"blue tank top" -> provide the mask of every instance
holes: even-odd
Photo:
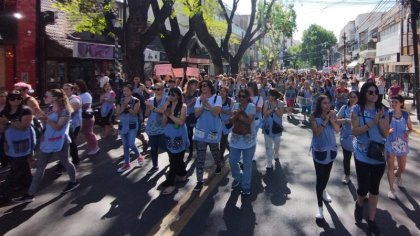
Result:
[[[327,164],[331,162],[336,158],[337,152],[337,148],[334,130],[331,124],[327,123],[326,127],[322,131],[320,135],[318,136],[313,135],[311,145],[312,156],[315,162],[322,164]],[[323,122],[322,118],[315,118],[316,123],[319,128]]]
[[[222,130],[222,124],[221,120],[219,116],[215,116],[208,110],[204,109],[200,116],[197,120],[196,126],[193,138],[194,140],[209,143],[219,143],[221,138]],[[215,95],[209,98],[209,104],[214,107],[217,98],[221,100],[220,96],[216,96],[216,99],[214,99]],[[196,101],[201,104],[200,98]]]
[[[157,113],[152,110],[150,113],[145,129],[146,133],[149,135],[159,135],[164,133],[165,126],[162,123],[162,114]],[[155,97],[150,98],[149,101],[151,103],[157,108],[162,108],[167,98],[166,96],[163,96],[161,100],[159,102],[155,101]]]
[[[168,119],[168,121],[165,127],[164,131],[166,142],[166,147],[169,152],[174,153],[178,153],[184,151],[189,146],[189,142],[186,124],[185,123],[181,125],[176,125]]]
[[[26,130],[17,129],[9,127],[5,130],[4,135],[5,140],[4,144],[4,148],[5,154],[9,157],[14,158],[25,157],[32,153],[35,147],[36,140],[35,133],[32,127],[28,127]]]
[[[370,127],[368,131],[369,132],[370,140],[368,136],[367,132],[357,136],[353,139],[353,143],[354,153],[355,157],[358,161],[373,165],[378,164],[383,164],[383,162],[378,161],[368,157],[367,155],[367,151],[369,143],[369,140],[375,141],[376,142],[385,144],[386,138],[380,133],[378,125],[373,125],[375,126]],[[355,113],[359,119],[359,126],[363,126],[367,123],[374,119],[376,113],[376,109],[367,109],[366,107],[362,115],[360,105],[356,105],[351,108],[351,113]],[[388,116],[388,109],[385,108],[384,117]],[[363,116],[366,118],[364,123]]]
[[[225,125],[229,124],[229,123],[231,116],[225,113],[223,113],[224,110],[226,112],[232,110],[231,103],[231,98],[227,98],[225,103],[223,105],[222,103],[222,113],[221,111],[220,116],[223,126],[223,134],[228,134],[231,130],[232,127],[228,125],[228,127]]]
[[[70,118],[67,123],[59,130],[54,130],[50,125],[46,124],[45,125],[45,130],[42,137],[40,145],[40,150],[45,153],[50,153],[57,152],[61,150],[62,150],[64,142],[66,141],[71,142],[68,134],[69,130]],[[64,109],[58,114],[55,112],[51,112],[48,114],[48,118],[52,121],[56,122],[58,121],[60,117],[70,117],[70,114],[68,110]]]
[[[342,147],[346,150],[353,152],[353,140],[354,136],[352,135],[351,124],[350,124],[346,122],[341,126],[340,133],[340,142]],[[351,109],[352,108],[347,105],[343,105],[337,115],[340,117],[350,119],[351,117]]]
[[[276,112],[273,111],[269,116],[264,117],[263,121],[262,130],[263,128],[263,133],[268,135],[272,137],[279,136],[283,135],[282,134],[282,132],[281,132],[277,134],[273,134],[272,131],[273,122],[275,122],[281,126],[282,126],[282,117],[278,116]],[[284,108],[284,104],[282,101],[278,100],[277,106],[276,108],[281,110],[282,104]],[[267,101],[266,100],[265,106],[269,107],[268,108],[268,109],[272,109],[272,108],[271,104]]]
[[[124,111],[120,114],[119,131],[119,133],[122,134],[126,134],[130,132],[130,130],[136,130],[136,133],[139,127],[139,115],[133,115],[128,112]],[[132,97],[128,104],[132,107],[134,107],[139,101],[137,98],[133,97]]]
[[[407,156],[409,152],[408,141],[409,140],[404,137],[404,134],[407,128],[407,120],[408,115],[405,111],[401,111],[403,112],[401,117],[399,118],[395,118],[391,112],[389,116],[390,118],[390,126],[393,130],[393,132],[389,134],[385,145],[387,153],[391,153],[397,156]]]

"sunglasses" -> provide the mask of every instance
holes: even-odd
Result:
[[[13,101],[18,100],[19,101],[24,100],[20,97],[13,97],[9,98],[9,101]]]
[[[375,95],[373,94],[378,95],[379,93],[379,91],[377,90],[368,90],[368,92],[366,92],[370,95]]]
[[[153,91],[161,91],[163,89],[161,88],[152,88]]]
[[[238,95],[238,98],[247,98],[247,96],[245,95]]]

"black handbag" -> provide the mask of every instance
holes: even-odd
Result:
[[[385,145],[382,143],[377,142],[370,140],[369,130],[367,130],[367,135],[369,140],[367,154],[368,157],[377,161],[384,162],[385,162]],[[364,115],[362,115],[364,124],[366,125],[366,123]]]
[[[272,133],[274,134],[278,134],[282,132],[283,132],[283,126],[274,121],[274,120],[273,118],[272,129]]]

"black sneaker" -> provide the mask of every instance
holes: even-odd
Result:
[[[203,186],[203,182],[197,182],[197,184],[194,188],[193,191],[196,192],[200,192],[201,191]]]
[[[355,205],[354,216],[356,223],[360,223],[362,221],[363,217],[363,206],[360,206],[357,202],[356,200]]]
[[[376,221],[368,220],[368,229],[370,232],[371,233],[376,236],[377,235],[381,235],[381,234],[378,227],[377,226],[375,222]]]
[[[158,171],[160,169],[157,167],[152,167],[147,173],[147,175],[151,175]]]
[[[221,173],[221,165],[217,165],[215,170],[215,174],[218,175]]]
[[[17,203],[24,203],[31,202],[35,200],[34,195],[24,194],[26,195],[21,196],[23,197],[14,198],[11,200]]]
[[[80,183],[78,182],[69,182],[65,189],[61,192],[64,193],[66,193],[71,191],[75,189],[80,186]]]

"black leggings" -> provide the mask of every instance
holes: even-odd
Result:
[[[317,196],[318,206],[321,207],[323,206],[323,192],[325,189],[329,179],[331,170],[332,168],[333,162],[327,163],[329,164],[321,164],[314,161],[315,168],[316,174],[316,192]]]
[[[352,154],[352,152],[343,148],[342,151],[343,149],[343,160],[344,172],[346,176],[349,176],[350,174],[350,166]]]
[[[220,143],[220,160],[224,160],[224,153],[229,144],[228,141],[228,134],[222,134],[221,140]]]
[[[380,182],[385,170],[385,163],[376,165],[369,164],[359,161],[355,158],[356,170],[357,175],[358,187],[357,191],[358,195],[362,197],[366,196],[368,192],[373,195],[378,195],[379,191]]]
[[[189,153],[190,156],[193,152],[194,140],[193,142],[194,127],[190,127],[188,124],[187,128],[188,127],[187,129],[189,142],[190,143],[189,150],[190,155]]]
[[[172,153],[168,151],[169,160],[170,164],[168,173],[167,174],[166,186],[175,186],[176,178],[176,176],[184,177],[187,173],[184,161],[185,150],[179,153]]]

